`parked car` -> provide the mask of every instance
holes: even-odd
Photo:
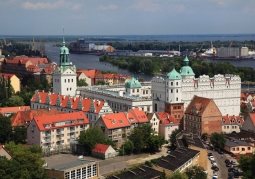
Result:
[[[226,158],[225,163],[230,163],[230,161],[231,160],[227,159]]]
[[[211,169],[215,171],[219,171],[219,168],[216,166],[212,166]]]
[[[167,153],[171,153],[171,150],[167,150]]]
[[[228,163],[226,163],[226,167],[231,167],[232,165],[230,162]]]
[[[213,171],[213,175],[219,176],[218,175],[218,171]]]
[[[203,142],[207,145],[211,144],[207,141]]]
[[[214,161],[212,161],[212,166],[217,166],[217,163]]]
[[[219,155],[220,154],[224,154],[224,152],[220,150],[218,150]]]
[[[215,175],[211,178],[214,179],[218,179],[218,177],[219,176]]]
[[[231,164],[234,165],[237,163],[233,160],[231,160]]]
[[[212,156],[214,155],[210,152],[209,151],[208,156]]]
[[[234,178],[239,178],[240,175],[239,172],[234,172]]]
[[[233,172],[229,172],[228,175],[229,177],[233,177],[234,175],[234,173]]]
[[[228,172],[234,172],[234,168],[230,167],[229,169],[228,167]]]
[[[209,160],[215,160],[213,156],[209,156]]]

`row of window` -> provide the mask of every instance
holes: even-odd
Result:
[[[231,127],[229,126],[224,126],[224,129],[229,129]],[[237,126],[232,126],[232,129],[237,129]]]
[[[90,178],[96,176],[97,176],[97,166],[95,163],[93,166],[89,166],[85,167],[70,171],[71,172],[66,172],[65,175],[65,179],[85,179]]]
[[[172,86],[173,86],[173,82],[170,83],[171,85]],[[176,86],[178,86],[178,82],[176,82]],[[167,83],[167,87],[169,83],[168,82]]]
[[[233,151],[239,151],[239,147],[234,147],[230,149]],[[244,149],[242,146],[241,151],[245,151],[245,147]],[[251,147],[247,147],[247,150],[251,150]]]

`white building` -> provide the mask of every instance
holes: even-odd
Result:
[[[101,86],[91,87],[81,87],[77,89],[77,93],[81,96],[87,98],[97,99],[102,100],[106,100],[113,111],[127,111],[130,109],[137,108],[144,111],[148,112],[152,112],[151,88],[151,87],[150,83],[144,83],[142,86],[141,84],[138,80],[134,78],[130,78],[125,84],[124,86],[122,85]]]
[[[70,61],[69,54],[69,50],[65,45],[65,41],[63,37],[63,45],[60,49],[60,59],[59,66],[61,67],[56,67],[56,65],[54,65],[54,70],[52,75],[53,81],[53,93],[58,93],[64,95],[66,95],[75,96],[76,92],[77,85],[76,78],[76,68]]]
[[[165,111],[166,107],[165,106],[178,103],[184,103],[184,112],[194,95],[208,98],[212,98],[220,110],[223,115],[234,115],[238,116],[240,112],[240,104],[241,82],[241,78],[237,75],[222,75],[218,74],[213,77],[209,77],[208,75],[203,75],[195,79],[195,75],[192,69],[189,65],[189,61],[187,57],[184,60],[185,65],[181,69],[179,74],[174,68],[165,78],[159,77],[154,77],[152,80],[152,87],[153,109],[155,112],[160,111]]]

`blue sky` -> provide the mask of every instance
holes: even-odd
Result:
[[[154,35],[169,34],[225,34],[248,33],[255,33],[255,0],[0,0],[0,18],[1,16],[0,34],[5,35],[58,35],[62,34],[62,26],[65,26],[65,34],[70,35],[144,35],[152,34]]]

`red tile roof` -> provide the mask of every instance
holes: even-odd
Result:
[[[201,97],[195,95],[186,109],[185,114],[189,114],[198,116],[202,116],[203,113],[207,106],[210,102],[212,99]]]
[[[29,60],[33,65],[44,64],[48,64],[48,62],[47,58],[42,58],[34,57],[22,56],[18,56],[13,58],[15,60],[19,60],[24,61],[24,60],[28,61]]]
[[[93,152],[103,154],[105,154],[106,150],[110,147],[108,145],[100,144],[96,144],[96,145],[92,151]]]
[[[3,79],[8,80],[8,77],[10,77],[10,78],[14,76],[14,74],[2,73],[0,73],[0,79],[3,75],[4,77],[5,78]]]
[[[107,129],[112,129],[124,127],[130,126],[130,122],[129,121],[126,117],[125,113],[123,112],[119,112],[121,113],[106,114],[101,116],[102,119]]]
[[[233,116],[235,115],[231,116],[222,116],[222,124],[231,125],[229,124],[242,125],[244,124],[244,122],[243,118],[239,116]]]
[[[252,121],[254,126],[255,126],[255,113],[251,113],[249,114],[251,121]]]
[[[27,67],[27,71],[36,73],[37,72],[41,72],[41,70],[38,66],[34,65],[30,65],[28,66]]]
[[[19,58],[7,59],[7,58],[4,60],[6,64],[17,64],[22,63],[20,64],[25,64],[30,60],[24,59],[17,59]]]
[[[34,119],[33,119],[37,125],[40,131],[47,130],[49,130],[59,128],[63,128],[63,125],[59,126],[55,126],[54,123],[68,121],[72,120],[75,122],[73,123],[64,125],[64,127],[75,126],[80,125],[89,124],[89,121],[83,112],[79,111],[81,112],[65,113],[64,113],[56,115],[51,115],[49,116],[43,115],[39,117],[34,117]],[[80,122],[78,121],[82,119],[83,119],[83,122]],[[49,127],[45,127],[45,125],[49,125]]]
[[[96,74],[97,70],[79,70],[76,72],[81,72],[85,74],[87,77],[92,78],[94,79]]]
[[[148,120],[146,113],[144,111],[137,109],[139,108],[135,108],[131,110],[131,111],[139,122],[140,123],[149,122],[149,118]]]
[[[67,105],[69,97],[72,107],[69,109],[74,109],[74,110],[78,109],[79,103],[80,100],[81,102],[83,107],[82,111],[86,111],[86,112],[90,111],[90,106],[93,101],[95,109],[94,113],[97,114],[99,113],[102,108],[104,104],[104,102],[102,99],[101,101],[97,100],[88,99],[80,97],[71,97],[63,95],[61,95],[53,93],[44,92],[36,91],[31,100],[31,102],[36,102],[37,97],[37,95],[40,100],[39,104],[46,104],[46,100],[48,95],[50,99],[50,105],[52,106],[56,106],[57,99],[59,98],[61,105],[62,108],[68,108]]]
[[[16,112],[21,111],[30,110],[30,106],[21,106],[19,107],[4,107],[0,108],[0,113],[2,113],[2,115],[5,115],[5,113],[18,113]]]
[[[164,112],[158,112],[157,114],[160,120],[160,123],[165,125],[172,124],[177,124],[178,126],[179,122],[168,113]]]
[[[51,110],[45,109],[39,109],[37,110],[20,111],[19,111],[10,118],[13,127],[16,126],[27,126],[31,122],[34,117],[38,117],[44,115],[48,116],[50,115],[54,115],[59,114],[64,112],[60,112],[56,109],[49,109]]]

